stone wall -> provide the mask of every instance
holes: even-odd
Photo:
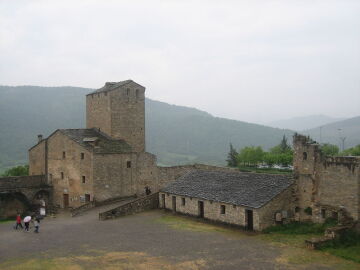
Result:
[[[1,177],[0,180],[0,191],[3,190],[14,190],[18,189],[31,188],[45,186],[47,185],[44,175],[32,175],[30,176],[25,176],[5,177]]]
[[[93,154],[89,151],[58,131],[48,138],[48,178],[49,184],[53,184],[54,188],[54,204],[57,206],[64,207],[64,193],[69,197],[69,207],[77,207],[85,203],[85,194],[90,194],[90,200],[92,200],[94,195],[93,186],[92,164],[93,160]],[[81,153],[84,153],[84,159],[81,158]],[[63,157],[63,152],[65,152],[65,157]],[[83,184],[83,177],[84,177],[85,182]]]
[[[360,212],[360,158],[354,157],[327,157],[320,151],[320,145],[301,135],[296,135],[294,138],[294,174],[296,179],[297,189],[297,205],[299,208],[300,220],[306,220],[310,219],[316,222],[323,222],[329,215],[326,213],[327,209],[342,209],[347,213],[355,220],[359,220]],[[307,215],[303,210],[310,207],[313,215]]]
[[[144,197],[140,198],[128,203],[108,211],[99,214],[99,218],[100,220],[104,220],[116,218],[123,216],[129,215],[153,209],[157,209],[159,204],[159,193],[154,193],[154,194]]]
[[[270,226],[275,225],[275,217],[276,213],[281,213],[282,218],[282,222],[285,223],[295,220],[296,196],[296,192],[295,185],[293,185],[283,191],[262,207],[258,209],[257,213],[259,219],[258,230],[262,230]]]
[[[46,165],[45,161],[46,155],[45,156],[46,144],[46,140],[43,140],[30,149],[28,153],[29,157],[29,175],[42,175],[46,174]]]
[[[193,216],[199,216],[199,201],[204,202],[204,218],[213,221],[235,225],[246,228],[247,227],[246,210],[253,210],[253,230],[260,231],[275,224],[275,214],[278,212],[282,213],[286,212],[286,217],[284,220],[290,220],[293,216],[293,211],[294,207],[293,200],[293,188],[290,187],[277,196],[272,200],[262,207],[257,209],[249,207],[234,205],[226,203],[205,200],[203,199],[177,195],[160,192],[159,195],[159,207],[175,211],[174,210],[173,205],[173,197],[176,201],[176,212]],[[225,213],[221,213],[221,206],[225,207]],[[164,203],[164,198],[165,200],[165,206]]]
[[[113,197],[130,196],[136,194],[136,169],[137,171],[136,157],[136,153],[125,153],[123,154],[95,154],[93,162],[94,166],[93,170],[95,199],[99,201],[109,199]],[[128,168],[128,162],[131,162],[130,168]]]
[[[137,167],[136,174],[137,172],[136,193],[139,196],[145,196],[145,187],[149,187],[152,192],[159,192],[159,182],[158,178],[159,170],[156,163],[156,156],[147,152],[137,153]]]

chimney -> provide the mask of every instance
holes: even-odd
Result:
[[[40,134],[38,136],[38,142],[41,142],[43,140],[43,136],[44,135]]]

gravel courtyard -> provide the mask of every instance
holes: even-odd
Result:
[[[82,216],[72,218],[66,213],[61,213],[55,218],[47,218],[41,223],[40,234],[12,230],[13,222],[0,223],[0,269],[128,269],[168,270],[177,269],[217,269],[221,270],[234,269],[356,269],[357,265],[352,264],[332,256],[284,245],[278,245],[266,240],[256,234],[248,234],[239,230],[225,227],[212,225],[201,222],[194,218],[176,216],[168,212],[156,210],[112,220],[102,221],[97,220],[97,211],[95,210]]]

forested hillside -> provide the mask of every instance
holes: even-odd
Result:
[[[207,113],[193,108],[171,105],[165,103],[146,99],[146,135],[147,151],[157,154],[159,164],[169,165],[200,162],[212,164],[224,165],[230,142],[238,149],[250,145],[259,145],[267,149],[279,143],[284,133],[290,140],[293,132],[289,130],[284,130],[238,121],[214,117]],[[70,87],[48,87],[26,86],[14,87],[0,86],[0,169],[17,165],[27,163],[27,150],[36,143],[38,134],[48,135],[58,128],[85,128],[85,95],[93,89]]]

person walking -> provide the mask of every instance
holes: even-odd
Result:
[[[34,226],[35,228],[34,233],[39,233],[39,229],[40,219],[39,218],[35,218],[34,222]]]
[[[29,224],[31,220],[31,216],[26,216],[23,221],[24,221],[25,229],[26,232],[29,232]]]
[[[22,222],[20,214],[17,214],[16,218],[16,222],[15,229],[17,230],[19,226],[22,230],[23,229]]]

